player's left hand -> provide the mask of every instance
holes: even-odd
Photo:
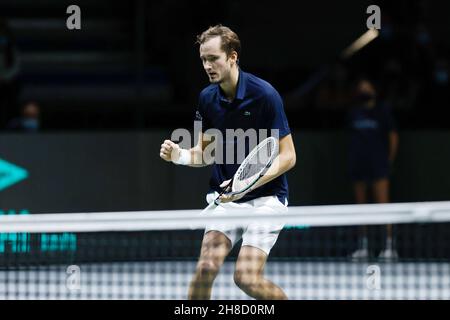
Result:
[[[226,180],[220,185],[221,189],[226,187],[225,191],[227,191],[219,197],[220,201],[223,203],[232,202],[241,199],[246,193],[246,192],[235,195],[233,195],[229,193],[226,193],[231,191],[231,185],[229,185],[231,178],[230,180]],[[227,186],[228,184],[228,188]]]
[[[242,198],[245,194],[246,193],[242,193],[233,195],[225,193],[226,194],[221,195],[219,199],[220,199],[221,203],[224,203],[236,201]]]

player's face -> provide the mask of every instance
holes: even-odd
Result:
[[[235,62],[233,57],[227,57],[227,55],[221,48],[221,37],[215,37],[210,39],[204,43],[200,47],[200,57],[202,61],[204,69],[208,75],[210,83],[220,83],[229,78],[232,66]]]

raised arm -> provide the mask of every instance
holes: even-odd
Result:
[[[201,132],[200,131],[197,145],[190,149],[183,149],[179,147],[179,145],[170,140],[165,140],[161,146],[160,152],[160,156],[163,160],[177,164],[181,165],[185,165],[193,167],[202,167],[211,164],[205,160],[204,153],[205,148],[213,141],[212,137]]]

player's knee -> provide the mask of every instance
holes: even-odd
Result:
[[[197,267],[197,274],[201,277],[214,277],[219,271],[219,266],[213,262],[211,261],[200,261]]]
[[[251,273],[247,271],[240,270],[236,270],[234,274],[234,281],[236,285],[240,288],[244,290],[249,290],[253,288],[256,288],[259,284],[261,279],[260,278],[257,274]]]

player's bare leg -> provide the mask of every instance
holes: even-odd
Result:
[[[249,246],[242,246],[237,260],[235,273],[234,274],[234,280],[238,287],[250,296],[256,299],[271,300],[286,300],[287,296],[282,289],[270,281],[264,278],[264,267],[267,260],[267,254],[261,250],[257,248]]]
[[[200,256],[193,279],[190,284],[188,298],[191,300],[205,300],[210,299],[213,283],[226,257],[229,253],[231,249],[231,242],[223,233],[216,231],[208,231],[203,238]]]

